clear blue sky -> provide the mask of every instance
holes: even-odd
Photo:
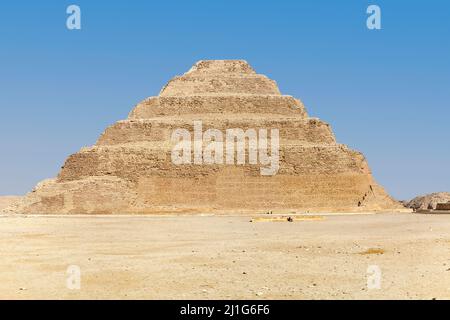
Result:
[[[126,116],[135,104],[148,96],[157,95],[161,87],[172,77],[188,70],[195,61],[202,59],[245,59],[258,71],[276,80],[282,93],[293,95],[303,100],[310,114],[331,123],[338,141],[365,153],[376,179],[396,198],[405,199],[424,193],[450,190],[450,1],[379,1],[346,0],[342,1],[244,1],[240,0],[176,1],[18,1],[2,1],[0,9],[0,90],[1,127],[0,194],[22,194],[28,191],[40,180],[55,176],[68,155],[94,143],[105,127]],[[80,5],[82,13],[82,30],[70,31],[66,28],[66,7],[71,4]],[[372,31],[366,28],[366,9],[369,4],[378,4],[382,11],[382,30]]]

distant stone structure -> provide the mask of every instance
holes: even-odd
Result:
[[[69,157],[56,178],[43,181],[9,210],[20,213],[110,214],[119,213],[224,213],[267,212],[344,212],[367,211],[401,211],[405,207],[391,198],[374,180],[363,154],[337,143],[329,125],[321,120],[309,117],[301,101],[290,96],[281,94],[275,81],[255,72],[249,64],[242,60],[198,61],[185,75],[175,77],[165,85],[158,96],[147,98],[133,109],[126,120],[119,121],[105,130],[94,146],[84,148]],[[177,127],[192,130],[192,122],[200,119],[205,130],[212,128],[222,130],[230,128],[278,128],[280,140],[279,171],[275,176],[260,176],[259,168],[249,164],[241,165],[220,164],[208,165],[175,165],[171,160],[172,141],[171,134]]]
[[[416,197],[407,203],[406,206],[416,211],[431,210],[436,210],[439,204],[445,204],[450,201],[450,192],[438,192]]]
[[[439,210],[446,211],[450,211],[450,202],[446,203],[438,203],[436,206],[436,210],[441,211]]]

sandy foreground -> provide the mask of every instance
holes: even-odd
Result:
[[[415,299],[450,298],[450,215],[392,214],[366,215],[327,215],[312,217],[296,217],[294,222],[265,221],[268,215],[254,217],[232,216],[0,216],[0,299],[27,299],[217,299]],[[81,289],[69,289],[67,285],[69,265],[79,266],[81,273]],[[381,289],[368,288],[367,283],[372,276],[373,265],[381,270]]]

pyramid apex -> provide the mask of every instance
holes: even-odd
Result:
[[[255,74],[255,70],[251,67],[247,61],[239,59],[240,60],[200,60],[196,62],[193,66],[187,73],[220,73]]]
[[[160,92],[159,96],[185,96],[208,95],[246,95],[250,94],[255,95],[280,95],[279,89],[274,81],[263,75],[257,74],[253,68],[244,60],[200,60],[193,65],[190,70],[182,75],[172,78],[163,88]]]

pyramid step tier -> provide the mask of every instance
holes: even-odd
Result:
[[[270,118],[252,115],[247,115],[243,114],[238,117],[234,115],[225,116],[219,122],[215,114],[187,117],[182,119],[175,117],[162,117],[153,119],[139,120],[130,120],[120,121],[111,126],[106,129],[97,142],[97,145],[114,145],[135,142],[158,141],[170,141],[173,133],[177,129],[187,129],[194,138],[194,123],[201,120],[201,132],[211,129],[219,130],[222,134],[225,141],[226,137],[226,129],[242,129],[245,133],[249,129],[253,129],[259,136],[259,129],[265,129],[270,140],[271,129],[278,129],[281,144],[288,140],[310,143],[332,144],[337,143],[329,125],[321,120],[312,118],[304,119],[282,117],[274,115]]]
[[[256,74],[255,70],[249,65],[247,61],[243,60],[200,60],[194,64],[190,70],[185,73],[190,75],[201,74],[216,75],[221,76],[229,74],[235,75],[238,74]]]
[[[61,213],[78,214],[82,213],[97,214],[119,213],[123,214],[144,213],[191,213],[212,212],[237,213],[244,212],[261,213],[273,211],[277,213],[286,212],[350,212],[372,210],[383,210],[395,208],[396,204],[381,187],[375,184],[368,176],[348,173],[324,175],[310,175],[292,176],[280,175],[272,177],[256,177],[247,175],[242,167],[226,167],[215,175],[170,177],[158,176],[141,177],[136,183],[116,177],[104,176],[93,176],[73,181],[63,181],[49,180],[39,185],[15,210],[25,213]]]
[[[185,96],[203,94],[201,95],[232,94],[259,94],[264,95],[275,94],[279,95],[280,92],[275,81],[263,75],[254,74],[224,75],[216,75],[184,74],[186,75],[176,77],[170,80],[166,86],[161,91],[159,95],[162,96]]]
[[[145,143],[111,146],[98,146],[86,148],[77,153],[70,156],[66,161],[58,177],[59,182],[81,179],[91,176],[114,176],[134,181],[144,176],[172,176],[172,177],[213,175],[224,167],[236,166],[243,167],[246,174],[253,176],[261,176],[260,169],[271,165],[261,164],[257,150],[253,151],[258,157],[257,164],[249,164],[249,149],[245,148],[245,161],[244,165],[230,164],[193,164],[194,150],[191,151],[192,164],[175,165],[172,160],[172,150],[173,146],[169,143],[163,144],[159,142],[149,142]],[[281,175],[322,174],[336,174],[349,173],[366,175],[370,173],[364,158],[360,153],[353,151],[342,145],[305,145],[287,145],[280,147],[279,156],[279,168],[276,174]],[[223,161],[226,161],[226,153],[224,149]],[[266,154],[271,155],[270,149]]]
[[[229,95],[221,94],[214,96],[197,95],[191,96],[169,96],[149,97],[138,104],[129,114],[129,119],[143,119],[166,115],[171,116],[193,114],[215,113],[218,114],[228,113],[233,114],[249,113],[262,114],[272,114],[295,115],[303,118],[307,117],[304,105],[300,100],[287,95],[254,95],[250,94],[244,95]]]

